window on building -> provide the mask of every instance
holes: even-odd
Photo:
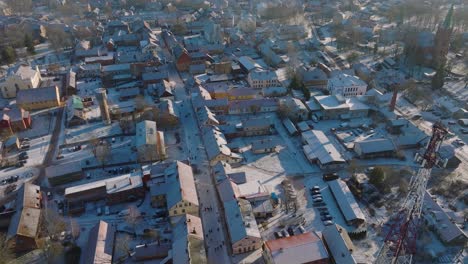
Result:
[[[177,210],[175,210],[174,209],[173,214],[177,214]]]
[[[185,209],[182,209],[182,213],[185,213]]]

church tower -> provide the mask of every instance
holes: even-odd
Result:
[[[446,61],[446,55],[448,54],[450,39],[453,29],[453,4],[449,10],[442,24],[440,24],[438,28],[436,33],[434,46],[433,53],[433,67],[437,69],[438,68],[445,65]]]

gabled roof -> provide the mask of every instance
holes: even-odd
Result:
[[[191,203],[195,205],[199,204],[198,200],[198,196],[196,191],[194,177],[193,172],[191,166],[188,165],[179,161],[175,161],[166,171],[166,174],[172,172],[168,177],[169,190],[167,192],[167,207],[171,208],[179,202],[182,201],[186,201]]]
[[[336,263],[345,264],[356,264],[356,261],[351,253],[350,249],[353,249],[352,243],[349,237],[344,228],[338,225],[331,225],[325,227],[322,233],[323,238],[326,243],[330,253]]]
[[[84,255],[81,259],[81,264],[98,263],[112,263],[113,250],[114,246],[114,239],[116,230],[113,225],[105,221],[101,220],[92,228],[89,236],[86,250],[84,250]]]
[[[7,234],[7,240],[17,235],[33,238],[37,237],[37,232],[38,234],[41,215],[41,194],[40,187],[36,185],[29,183],[25,183],[19,190],[16,197],[16,211],[11,219]]]
[[[338,180],[329,181],[328,184],[333,195],[338,203],[340,210],[343,214],[346,221],[352,221],[358,219],[365,221],[366,220],[364,215],[353,195],[349,189],[345,182],[340,179],[336,179]]]
[[[249,202],[242,199],[237,200],[232,200],[228,202],[224,203],[224,207],[226,218],[227,225],[232,245],[233,244],[240,241],[247,237],[252,237],[256,238],[261,239],[260,232],[253,214],[251,206]]]

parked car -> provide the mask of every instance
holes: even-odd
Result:
[[[318,203],[323,202],[323,199],[321,198],[317,198],[313,199],[314,204],[315,203]]]
[[[324,221],[328,221],[333,219],[333,217],[329,215],[325,215],[321,217],[321,220]]]
[[[460,132],[463,134],[468,134],[468,129],[466,129],[462,128],[461,130],[460,128]]]
[[[287,232],[290,234],[288,235],[294,236],[294,231],[292,227],[289,227],[287,230]]]
[[[21,145],[21,149],[24,150],[31,148],[30,147],[30,145],[28,144],[26,145]]]
[[[17,158],[21,161],[26,160],[29,158],[28,155],[22,155],[24,156],[20,156]]]
[[[327,205],[323,202],[316,202],[318,203],[314,202],[313,205],[315,207],[323,207]]]
[[[290,237],[289,233],[285,230],[284,229],[281,231],[284,237]]]
[[[306,232],[305,228],[301,225],[299,225],[298,228],[301,233],[305,233]]]
[[[339,178],[338,174],[336,173],[325,173],[327,174],[323,174],[323,180],[326,181],[331,181]]]
[[[316,186],[311,187],[310,190],[313,191],[320,191],[320,187],[316,185]]]
[[[277,239],[282,238],[283,238],[283,237],[282,233],[278,231],[279,232],[274,232],[274,235]]]
[[[321,211],[320,214],[322,216],[329,215],[329,211],[327,210],[323,210],[325,211]]]
[[[97,210],[97,214],[98,216],[102,215],[102,211],[100,207],[98,207]]]
[[[310,194],[313,195],[320,194],[321,193],[320,190],[310,190]]]
[[[322,223],[326,226],[332,225],[334,223],[332,221],[328,220],[326,221],[325,221]]]

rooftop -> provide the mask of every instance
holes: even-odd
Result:
[[[317,234],[312,232],[305,233],[273,240],[266,241],[265,246],[271,253],[274,263],[277,264],[304,263],[313,263],[316,261],[328,259],[328,253],[323,243]]]
[[[253,215],[251,206],[249,202],[242,199],[237,200],[232,200],[228,202],[224,203],[227,225],[231,240],[231,243],[235,243],[247,237],[252,237],[261,238],[259,230],[255,219]]]
[[[329,181],[328,184],[332,193],[336,200],[341,212],[342,212],[346,221],[352,221],[358,219],[365,221],[366,220],[364,215],[353,195],[349,189],[345,182],[340,179],[336,179],[338,180]]]
[[[136,146],[137,148],[148,144],[151,145],[156,145],[157,143],[156,131],[157,132],[156,122],[154,121],[145,120],[138,123],[137,122],[136,129]]]

